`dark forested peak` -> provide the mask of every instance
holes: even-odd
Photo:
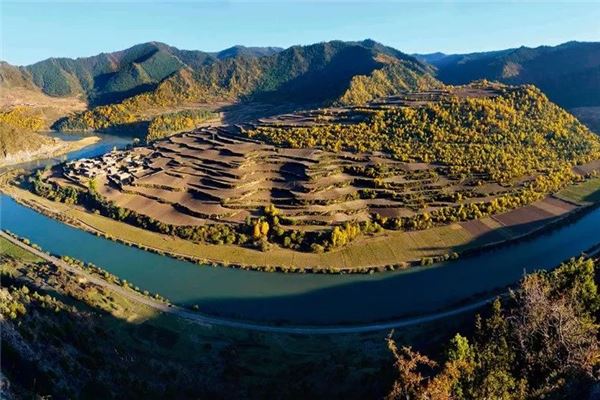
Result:
[[[600,42],[569,42],[556,46],[522,47],[497,51],[465,54],[458,54],[435,57],[428,55],[420,57],[437,68],[437,77],[444,82],[450,84],[463,84],[479,79],[494,80],[512,84],[530,83],[539,87],[554,101],[565,107],[600,106]]]
[[[269,56],[278,53],[284,49],[277,47],[248,47],[240,45],[236,45],[213,54],[219,59],[223,59],[243,56],[248,57],[256,57]]]

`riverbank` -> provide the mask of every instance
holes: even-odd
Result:
[[[219,326],[231,328],[273,333],[310,335],[319,334],[351,334],[384,331],[397,328],[402,328],[425,323],[429,323],[477,310],[492,302],[498,295],[491,296],[475,302],[434,314],[401,320],[353,326],[274,326],[249,322],[226,319],[208,315],[193,311],[171,304],[164,300],[159,300],[114,283],[109,282],[94,275],[89,272],[46,253],[42,249],[34,247],[0,230],[0,237],[36,256],[75,275],[88,282],[107,288],[125,298],[151,308],[158,312],[170,314],[202,326]]]
[[[99,236],[155,253],[199,264],[272,272],[323,273],[369,273],[405,269],[447,260],[452,252],[462,256],[488,250],[542,233],[591,209],[598,203],[595,193],[600,192],[600,178],[594,178],[561,191],[553,198],[554,203],[559,198],[573,206],[569,209],[558,209],[545,220],[531,222],[527,227],[518,220],[503,226],[497,221],[516,219],[509,214],[527,215],[527,207],[533,207],[531,211],[540,212],[542,206],[547,209],[551,206],[542,202],[497,216],[418,231],[403,232],[389,231],[375,237],[358,240],[341,249],[321,254],[302,253],[280,248],[265,252],[236,246],[195,243],[177,237],[159,234],[89,212],[81,207],[51,201],[13,185],[2,184],[0,190],[19,202],[50,217]],[[475,222],[491,228],[483,231],[473,230],[471,225]]]
[[[220,392],[245,398],[251,393],[255,398],[268,398],[286,392],[289,397],[306,396],[308,386],[313,397],[326,395],[362,398],[372,396],[369,382],[382,380],[379,366],[389,365],[389,354],[384,340],[388,332],[335,335],[308,335],[273,333],[198,324],[169,313],[157,312],[152,308],[124,297],[113,291],[32,256],[18,254],[0,237],[0,267],[11,276],[4,275],[2,290],[17,295],[27,286],[30,298],[37,291],[48,304],[53,299],[62,300],[68,307],[60,306],[60,311],[39,306],[35,300],[28,304],[26,314],[5,322],[3,326],[10,344],[20,336],[10,335],[16,331],[34,334],[24,335],[26,346],[15,346],[16,349],[36,349],[36,365],[61,365],[65,371],[53,369],[50,376],[73,378],[74,371],[87,371],[89,359],[102,366],[101,373],[95,366],[92,376],[109,376],[108,382],[118,382],[115,396],[122,396],[132,380],[118,381],[124,370],[132,372],[126,376],[147,376],[151,386],[158,371],[170,370],[169,379],[177,394],[190,387],[180,376],[189,374],[192,384],[198,386],[198,375],[209,385],[213,394],[217,387]],[[394,337],[422,351],[436,352],[456,332],[472,325],[474,316],[469,312],[431,323],[395,329]],[[20,377],[28,369],[12,363],[14,353],[6,351],[6,375]],[[276,392],[262,390],[266,381],[274,387],[281,382],[294,382],[294,391],[287,385]],[[323,382],[323,374],[336,377],[336,386],[333,390]],[[298,374],[307,365],[320,366],[315,374]],[[148,397],[137,393],[127,393],[131,398]],[[69,332],[76,332],[78,337],[72,337]],[[339,371],[349,371],[339,377]],[[21,359],[28,360],[29,352]],[[16,378],[10,388],[15,389]],[[58,331],[68,334],[54,334]]]
[[[37,149],[31,151],[25,150],[14,153],[0,159],[0,168],[7,167],[19,164],[42,159],[58,157],[79,150],[97,143],[102,139],[97,136],[89,136],[78,140],[72,141],[67,141],[56,138],[54,138],[54,143],[48,145],[44,145]]]
[[[600,222],[600,209],[593,210],[533,238],[426,268],[415,268],[372,274],[304,274],[263,273],[230,268],[214,268],[178,260],[124,245],[67,225],[24,206],[4,195],[0,195],[2,226],[20,236],[25,237],[54,254],[59,254],[101,266],[110,273],[151,293],[158,293],[178,305],[196,308],[205,313],[226,318],[281,325],[348,325],[395,320],[430,314],[471,303],[518,282],[524,272],[554,267],[569,257],[576,256],[598,243],[597,227]]]

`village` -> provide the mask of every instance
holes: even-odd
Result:
[[[85,184],[88,180],[104,177],[110,182],[120,187],[131,184],[137,178],[144,176],[153,171],[149,166],[148,159],[145,158],[143,154],[113,149],[114,150],[98,158],[84,158],[69,162],[65,164],[63,172],[64,177],[78,184]]]

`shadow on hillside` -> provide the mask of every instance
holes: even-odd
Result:
[[[221,108],[220,110],[224,115],[223,121],[227,124],[234,124],[253,121],[257,119],[282,114],[317,108],[329,103],[341,97],[349,87],[352,80],[356,75],[370,75],[374,69],[381,67],[381,63],[374,60],[369,49],[358,47],[351,47],[341,51],[328,61],[323,60],[323,65],[319,68],[314,68],[282,84],[276,90],[265,90],[260,88],[247,96],[243,102]]]
[[[153,317],[143,323],[117,318],[100,307],[91,305],[59,292],[45,285],[9,279],[3,276],[3,288],[27,286],[31,297],[36,292],[44,295],[49,294],[68,305],[56,312],[53,307],[44,307],[28,305],[26,313],[13,328],[7,320],[3,330],[17,331],[21,334],[2,338],[2,359],[3,375],[9,379],[11,390],[30,391],[34,394],[49,395],[59,398],[107,399],[119,397],[161,399],[178,388],[167,380],[163,383],[156,381],[156,374],[174,377],[178,374],[172,363],[163,363],[161,357],[173,350],[179,338],[179,333],[159,324],[153,324]],[[214,395],[214,389],[204,382],[195,384],[194,377],[183,378],[187,391],[194,396],[203,397]],[[92,293],[89,297],[98,300],[100,295]]]
[[[286,103],[272,104],[264,102],[248,101],[237,103],[220,107],[217,111],[222,113],[223,117],[223,123],[230,125],[256,121],[257,119],[275,116],[277,115],[296,112],[309,109],[316,107],[316,105],[306,104]]]
[[[119,103],[128,98],[132,97],[141,93],[152,91],[159,85],[156,84],[142,84],[128,90],[116,92],[101,93],[94,96],[90,99],[90,106],[94,107],[116,103]],[[111,73],[106,75],[112,75]],[[96,78],[99,79],[100,77]]]
[[[487,246],[498,242],[507,241],[505,244],[499,243],[494,245],[499,247],[509,245],[512,238],[516,238],[525,235],[529,236],[515,240],[524,241],[533,239],[537,235],[533,232],[549,224],[555,223],[561,217],[553,216],[540,220],[513,225],[495,229],[476,236],[469,242],[463,245],[454,247],[453,251],[460,253],[467,251],[474,253],[486,251],[485,247],[480,250],[476,250],[483,246]],[[432,247],[423,249],[432,250],[440,250],[440,248]],[[542,234],[541,230],[538,234]]]
[[[15,330],[22,332],[20,336],[3,337],[2,348],[3,375],[11,384],[10,389],[30,394],[51,395],[58,398],[82,398],[91,399],[136,398],[156,399],[171,398],[240,398],[257,399],[280,397],[291,398],[335,397],[339,395],[349,399],[380,397],[390,388],[393,370],[385,367],[388,354],[384,343],[385,331],[370,337],[356,337],[342,345],[344,339],[319,336],[258,335],[254,332],[191,324],[184,320],[161,314],[148,315],[143,321],[117,318],[100,307],[89,305],[37,284],[27,283],[30,293],[34,291],[55,296],[78,309],[69,308],[58,311],[48,308],[29,309]],[[446,341],[460,325],[454,321],[442,335],[436,328],[434,338],[429,334],[423,346],[417,337],[417,347],[432,347]],[[341,367],[347,369],[332,388],[322,376],[339,373]],[[370,369],[383,370],[377,374],[356,372],[367,355]],[[369,342],[369,355],[360,347],[351,344]],[[2,279],[4,288],[16,283]],[[100,295],[93,294],[94,301],[100,301]],[[361,375],[360,384],[356,381],[357,374]],[[298,375],[298,367],[305,371]],[[15,287],[23,287],[21,281]]]
[[[97,129],[95,132],[120,136],[127,136],[136,137],[141,139],[145,138],[148,131],[149,121],[139,121],[130,123],[113,125],[112,127]],[[51,129],[60,132],[66,132],[64,133],[85,131],[85,127],[79,130],[75,127],[69,127],[69,131],[62,131],[59,126],[68,121],[68,117],[63,117],[56,121],[51,127]]]
[[[328,60],[326,56],[319,67],[313,68],[284,83],[276,89],[271,91],[259,91],[249,96],[252,100],[261,101],[284,102],[293,102],[306,104],[315,103],[321,104],[333,101],[341,97],[349,87],[354,76],[369,75],[377,68],[384,65],[374,59],[371,50],[362,47],[352,46],[341,50]]]

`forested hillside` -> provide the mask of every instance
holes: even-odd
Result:
[[[310,127],[259,127],[248,132],[249,137],[258,138],[279,145],[301,148],[321,147],[328,150],[375,151],[389,152],[401,161],[412,161],[442,163],[449,166],[452,174],[464,177],[479,176],[505,184],[521,177],[541,172],[548,173],[561,170],[565,165],[581,164],[600,158],[600,141],[572,116],[551,102],[534,86],[509,87],[499,84],[492,86],[499,95],[486,98],[464,98],[452,97],[444,101],[428,103],[420,107],[393,107],[382,110],[363,109],[366,121],[356,124],[326,124]],[[477,84],[487,88],[487,82]]]
[[[276,104],[294,104],[313,107],[332,104],[358,105],[403,91],[421,90],[442,85],[434,77],[447,84],[465,84],[480,78],[512,84],[535,84],[554,102],[568,109],[593,129],[599,130],[600,100],[600,43],[586,43],[570,42],[556,47],[520,48],[492,52],[457,55],[438,53],[413,57],[370,40],[359,42],[332,41],[305,46],[294,46],[287,49],[234,46],[219,52],[181,50],[162,43],[152,42],[137,45],[125,50],[77,59],[53,58],[24,67],[15,67],[5,63],[0,64],[0,83],[10,91],[16,87],[43,91],[46,95],[62,97],[80,97],[89,103],[89,110],[69,117],[55,126],[58,130],[72,131],[144,126],[153,118],[163,113],[191,107],[200,103],[257,102]]]
[[[469,337],[458,334],[450,341],[440,363],[406,346],[399,347],[390,336],[387,343],[393,355],[397,379],[386,399],[557,399],[596,399],[598,392],[598,362],[600,355],[596,317],[600,303],[597,284],[598,265],[591,259],[570,259],[552,272],[537,272],[524,277],[519,288],[505,301],[495,300],[489,317],[484,319],[478,316],[475,323],[475,333]]]
[[[32,76],[33,82],[49,95],[56,96],[85,95],[91,104],[105,104],[121,100],[132,95],[151,89],[163,79],[185,66],[187,62],[192,65],[201,65],[213,58],[204,52],[185,52],[179,55],[179,50],[160,43],[153,42],[138,45],[123,51],[111,53],[103,53],[96,56],[75,59],[61,58],[54,58],[39,62],[23,68]]]
[[[17,67],[4,63],[0,67],[0,79],[33,87],[38,87],[51,96],[84,96],[92,105],[107,104],[122,100],[133,95],[155,88],[158,83],[175,72],[185,67],[195,69],[228,58],[265,56],[273,54],[280,49],[274,48],[248,48],[241,46],[236,46],[217,53],[210,53],[199,51],[181,50],[156,41],[137,45],[125,50],[88,57],[74,59],[66,58],[52,58],[24,67]]]
[[[534,48],[523,47],[499,51],[466,54],[448,55],[437,53],[419,56],[423,60],[430,63],[437,68],[437,77],[446,84],[465,84],[478,79],[486,79],[512,84],[533,84],[538,87],[553,101],[566,108],[590,106],[600,106],[600,43],[596,42],[585,43],[579,42],[569,42],[555,47],[545,46]]]
[[[118,104],[97,107],[69,118],[55,126],[60,130],[104,129],[118,125],[131,124],[145,119],[144,113],[149,109],[170,108],[188,103],[206,103],[222,101],[256,101],[276,103],[285,102],[316,105],[340,102],[346,104],[363,103],[376,97],[395,93],[400,90],[416,90],[440,85],[431,75],[432,69],[412,57],[372,41],[354,42],[335,41],[307,46],[296,46],[269,56],[259,57],[229,57],[194,68],[186,66],[163,81],[153,90],[129,98]]]

